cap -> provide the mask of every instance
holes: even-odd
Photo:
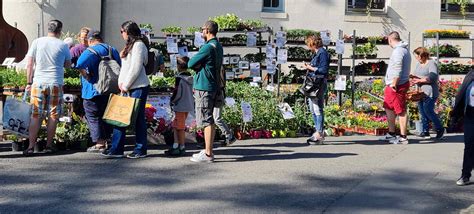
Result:
[[[87,35],[87,39],[90,40],[97,39],[102,40],[102,36],[100,32],[101,31],[95,30],[90,30],[88,34]]]

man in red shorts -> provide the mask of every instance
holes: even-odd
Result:
[[[395,144],[408,144],[407,131],[406,95],[409,88],[409,78],[411,62],[411,58],[407,43],[401,41],[399,33],[394,31],[390,33],[388,39],[390,47],[394,49],[391,56],[385,77],[385,82],[386,86],[384,92],[384,107],[387,114],[387,118],[389,127],[389,133],[379,140],[385,140]],[[397,116],[399,117],[400,129],[400,136],[396,138],[396,132],[395,121]]]

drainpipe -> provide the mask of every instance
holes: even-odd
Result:
[[[101,0],[101,6],[100,4],[101,9],[100,14],[101,12],[100,18],[101,16],[100,25],[100,31],[104,37],[105,23],[105,8],[106,2],[105,0]]]

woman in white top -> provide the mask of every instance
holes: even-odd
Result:
[[[134,151],[126,156],[128,158],[141,158],[146,157],[147,153],[146,124],[144,112],[147,98],[149,91],[149,81],[145,69],[148,59],[148,54],[149,46],[148,39],[142,35],[139,27],[134,21],[127,21],[122,24],[121,29],[122,38],[126,41],[126,44],[120,55],[122,59],[122,65],[118,81],[121,92],[128,94],[128,96],[140,99],[135,126],[136,144]],[[105,156],[111,158],[116,158],[123,157],[124,150],[125,136],[126,128],[116,127],[114,129],[112,140],[112,147],[102,154]]]

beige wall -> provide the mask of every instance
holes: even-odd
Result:
[[[24,32],[27,37],[30,45],[34,39],[47,33],[47,24],[49,20],[57,19],[63,22],[63,31],[65,32],[69,31],[76,34],[82,26],[88,26],[96,29],[100,29],[100,23],[101,17],[100,13],[101,9],[100,5],[100,0],[3,0],[4,4],[3,7],[4,18],[10,25],[14,26],[15,21],[19,29]],[[38,25],[40,25],[39,34],[38,33]]]
[[[352,34],[353,29],[357,29],[357,35],[371,36],[385,34],[393,30],[401,31],[402,37],[406,39],[411,31],[411,48],[421,45],[421,35],[423,30],[432,28],[445,29],[462,29],[474,32],[474,20],[454,20],[440,19],[440,0],[388,0],[387,16],[372,16],[369,20],[366,14],[352,15],[345,15],[345,0],[285,0],[285,11],[284,18],[262,18],[275,29],[282,27],[289,28],[301,28],[319,30],[329,29],[335,35],[340,28],[347,34]],[[161,35],[160,29],[164,26],[169,25],[182,26],[184,30],[189,26],[199,26],[210,17],[226,13],[234,13],[243,19],[258,18],[269,15],[261,12],[262,0],[105,0],[105,25],[103,30],[107,41],[120,48],[124,45],[120,37],[119,29],[122,22],[131,19],[139,23],[151,23],[155,29],[155,34]],[[44,22],[52,18],[57,18],[65,22],[65,31],[77,32],[82,25],[100,28],[100,0],[4,0],[4,16],[10,24],[17,22],[20,30],[24,31],[30,41],[37,37],[37,24],[41,22],[41,10],[38,2],[44,2]],[[462,43],[461,55],[471,56],[471,43]],[[385,52],[380,55],[387,56]],[[349,52],[350,48],[345,49]]]

